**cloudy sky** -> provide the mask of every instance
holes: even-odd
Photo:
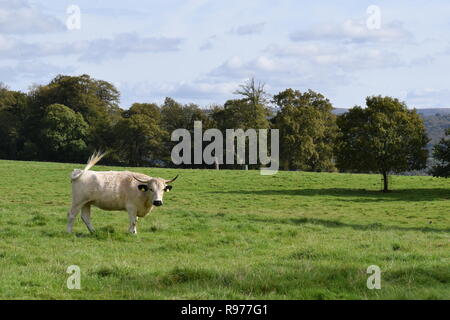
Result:
[[[413,1],[334,1],[324,0],[310,1],[288,0],[273,1],[253,0],[183,0],[149,1],[51,0],[43,1],[21,0],[0,0],[0,81],[13,89],[26,91],[31,84],[47,82],[59,73],[74,75],[86,73],[96,78],[113,82],[121,92],[121,106],[127,108],[134,102],[160,102],[168,95],[182,102],[194,102],[204,106],[233,98],[233,92],[239,84],[252,77],[266,84],[266,89],[273,94],[290,87],[304,91],[309,88],[322,93],[329,98],[335,107],[350,107],[364,104],[364,98],[369,95],[391,95],[406,101],[410,107],[450,107],[450,0]],[[76,5],[80,12],[80,29],[77,28],[76,10],[71,5]]]

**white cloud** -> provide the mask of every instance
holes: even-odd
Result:
[[[59,43],[41,42],[35,43],[31,42],[27,42],[17,39],[18,38],[7,37],[0,35],[0,58],[9,59],[19,60],[24,59],[33,59],[39,57],[56,55],[72,53],[76,52],[80,49],[77,44],[73,43],[74,44]]]
[[[221,103],[237,97],[232,93],[245,81],[252,77],[267,84],[265,89],[272,94],[289,87],[304,90],[309,89],[318,90],[326,86],[347,84],[349,80],[347,76],[339,72],[330,76],[328,68],[311,68],[300,62],[294,63],[273,57],[261,55],[253,59],[245,60],[237,56],[232,57],[206,74],[191,81],[157,83],[143,83],[123,85],[120,89],[124,96],[133,97],[133,101],[127,100],[125,103],[130,105],[134,101],[159,101],[167,95],[183,102],[196,102],[204,105],[215,102]]]
[[[38,9],[30,5],[29,2],[22,0],[0,0],[0,34],[22,34],[41,33],[56,32],[65,30],[64,24],[54,17],[45,14]]]
[[[390,68],[403,66],[407,64],[396,52],[386,48],[370,47],[353,44],[319,43],[303,43],[299,44],[285,46],[271,45],[265,50],[265,52],[276,57],[293,60],[300,60],[304,63],[313,66],[327,66],[341,69],[348,72],[353,72],[357,70],[375,68]]]
[[[199,46],[199,50],[202,51],[211,50],[214,46],[214,42],[217,38],[216,34],[215,36],[214,34],[213,36],[211,36],[207,39]]]
[[[50,64],[37,61],[28,61],[24,63],[18,63],[13,66],[0,66],[0,82],[10,83],[22,79],[32,79],[33,82],[40,81],[47,81],[52,78],[58,74],[64,74],[71,73],[75,70],[71,67],[67,66],[62,67]]]
[[[108,59],[113,59],[122,58],[128,54],[133,53],[156,53],[163,52],[178,51],[182,41],[180,38],[154,37],[140,37],[135,33],[123,33],[115,36],[111,39],[97,39],[87,42],[80,59],[81,61],[96,62]]]
[[[429,65],[433,64],[436,60],[437,59],[433,56],[429,54],[427,54],[420,56],[416,57],[411,60],[410,65],[412,67],[419,65]]]
[[[106,5],[101,7],[97,6],[90,6],[85,8],[83,5],[82,14],[88,14],[97,16],[112,17],[110,16],[124,18],[122,17],[141,18],[147,18],[151,13],[147,10],[141,10],[140,6],[135,9],[131,6],[127,8],[121,7],[112,7],[111,5],[107,6]]]
[[[450,55],[450,44],[449,42],[443,52],[445,54]]]
[[[183,82],[177,83],[171,86],[169,90],[166,91],[168,95],[172,95],[178,98],[190,99],[194,96],[201,99],[215,99],[226,96],[230,96],[234,90],[238,89],[238,83],[233,81],[225,82],[213,83],[205,79],[200,79],[195,81]]]
[[[334,85],[339,86],[348,82],[348,76],[335,68],[331,68],[327,65],[321,65],[318,63],[313,63],[304,59],[288,59],[263,55],[243,62],[239,57],[234,57],[211,71],[208,76],[217,80],[222,79],[237,80],[241,82],[244,79],[254,77],[268,84],[273,88],[290,87],[305,87],[316,88],[320,86]]]
[[[122,33],[111,38],[97,39],[89,41],[81,41],[69,43],[43,42],[26,42],[15,38],[7,37],[0,35],[0,57],[7,59],[33,59],[40,57],[63,55],[78,55],[80,61],[95,62],[99,62],[105,60],[122,58],[128,54],[133,53],[153,53],[177,51],[182,40],[178,38],[154,37],[140,37],[134,33]]]
[[[213,48],[213,43],[209,40],[205,41],[202,45],[200,45],[199,49],[200,51],[204,51],[209,50]]]
[[[423,89],[416,89],[408,91],[405,98],[407,102],[410,107],[416,107],[420,108],[429,107],[436,107],[438,108],[443,107],[450,108],[450,90],[446,89],[425,88]]]
[[[157,102],[161,103],[165,97],[171,97],[181,102],[188,103],[193,102],[202,104],[204,106],[214,102],[215,103],[225,102],[228,99],[233,98],[233,93],[238,87],[241,82],[233,81],[223,81],[215,82],[208,78],[200,78],[190,81],[184,81],[167,83],[153,83],[149,82],[131,83],[121,83],[118,87],[122,94],[126,98],[122,102],[124,106],[130,106],[135,102]]]
[[[230,33],[233,34],[241,36],[247,35],[258,34],[262,33],[263,30],[266,23],[262,21],[262,23],[251,24],[241,25],[230,30]]]
[[[349,42],[355,42],[359,43],[364,42],[383,42],[404,40],[411,40],[412,36],[410,32],[406,30],[401,22],[394,22],[382,24],[380,29],[369,29],[364,20],[347,20],[340,24],[326,24],[318,25],[310,29],[306,30],[297,31],[290,34],[290,40],[297,42],[316,40],[335,40]]]
[[[312,56],[320,54],[324,52],[324,51],[330,54],[336,54],[340,52],[340,48],[336,45],[327,45],[316,43],[303,43],[300,45],[288,45],[282,46],[273,44],[268,46],[265,51],[273,55],[280,57],[297,57]]]
[[[226,78],[244,79],[257,75],[255,74],[266,75],[272,74],[273,75],[284,73],[295,72],[298,66],[296,65],[288,64],[284,61],[276,58],[272,58],[262,55],[250,60],[244,61],[238,56],[234,56],[209,72],[207,76],[215,79]]]

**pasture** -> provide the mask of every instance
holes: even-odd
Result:
[[[97,233],[90,235],[78,214],[72,236],[65,232],[67,211],[70,205],[70,172],[85,165],[29,162],[0,161],[0,299],[450,299],[450,180],[427,177],[392,176],[391,184],[392,192],[384,194],[380,191],[380,175],[290,172],[281,172],[273,176],[260,176],[258,171],[152,169],[148,168],[128,169],[169,179],[180,173],[172,192],[165,194],[164,205],[138,221],[138,235],[128,235],[128,216],[126,212],[107,212],[93,208],[92,221]],[[377,265],[382,269],[381,290],[369,290],[366,285],[369,265]],[[81,270],[81,290],[68,290],[66,268],[77,264]],[[112,170],[98,165],[92,170]]]

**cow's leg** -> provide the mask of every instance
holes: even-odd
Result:
[[[136,229],[137,221],[137,211],[135,207],[131,207],[131,206],[127,208],[128,213],[130,222],[129,231],[129,232],[133,234],[137,234],[137,227]]]
[[[73,203],[71,208],[68,213],[68,217],[67,232],[70,233],[72,232],[74,220],[75,220],[76,216],[80,210],[82,208],[83,204],[79,204]]]
[[[81,218],[86,225],[88,229],[91,233],[95,232],[95,230],[91,223],[90,219],[91,213],[91,205],[89,204],[85,204],[81,209]]]

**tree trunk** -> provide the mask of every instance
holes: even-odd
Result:
[[[388,192],[388,173],[386,172],[381,173],[383,174],[383,181],[384,185],[383,192]]]

